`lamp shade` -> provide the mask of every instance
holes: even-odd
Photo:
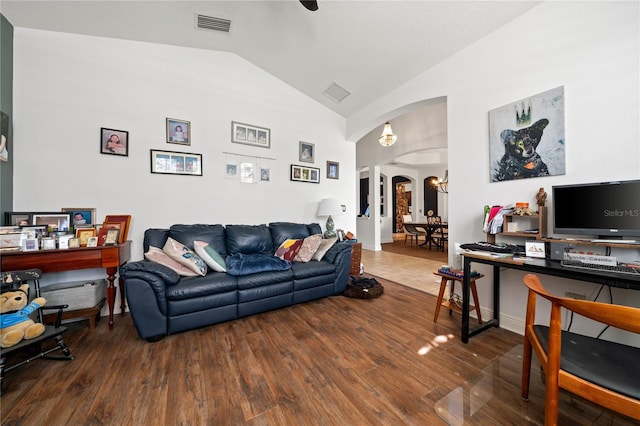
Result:
[[[342,212],[341,207],[337,199],[331,198],[322,199],[319,205],[317,216],[329,216],[336,215]]]

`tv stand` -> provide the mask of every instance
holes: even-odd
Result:
[[[635,240],[615,239],[597,238],[599,239],[593,239],[589,240],[590,242],[599,243],[609,243],[628,244],[640,244],[640,241]]]

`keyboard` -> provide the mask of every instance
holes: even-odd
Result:
[[[625,274],[640,275],[640,267],[635,267],[619,264],[615,266],[611,265],[606,265],[590,263],[585,263],[580,261],[562,260],[561,263],[562,266],[573,268],[593,270],[607,272],[623,273]]]
[[[494,253],[506,254],[510,254],[525,253],[525,248],[524,246],[509,244],[494,244],[486,242],[478,242],[476,243],[467,243],[460,246],[463,249],[475,251],[482,251]]]

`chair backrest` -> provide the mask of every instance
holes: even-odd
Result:
[[[560,297],[550,293],[544,288],[536,275],[528,274],[524,277],[524,284],[529,288],[525,321],[525,345],[523,358],[522,398],[528,399],[532,349],[535,352],[546,375],[545,416],[545,424],[557,424],[558,418],[559,387],[588,400],[633,418],[640,420],[640,373],[638,369],[638,359],[640,359],[640,348],[633,347],[601,339],[578,335],[562,330],[562,308],[599,322],[605,325],[640,334],[640,308]],[[548,327],[535,325],[536,301],[538,295],[552,303]],[[562,338],[572,340],[572,345],[562,345]]]
[[[404,223],[411,223],[412,221],[412,216],[408,214],[404,214],[406,215],[402,215],[403,224]]]

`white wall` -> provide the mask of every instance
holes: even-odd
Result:
[[[639,4],[635,2],[573,2],[545,2],[469,47],[359,111],[347,119],[347,140],[357,140],[375,126],[376,118],[422,100],[446,96],[449,151],[449,185],[450,261],[453,256],[453,243],[485,240],[481,228],[483,205],[528,201],[535,205],[535,194],[540,185],[550,190],[551,185],[621,179],[636,179],[640,177],[640,147],[639,68],[640,36]],[[488,137],[488,111],[512,102],[560,86],[565,87],[566,175],[490,184]],[[509,272],[503,276],[502,303],[503,324],[519,331],[524,313],[525,295],[521,273]],[[614,299],[640,306],[640,291],[614,289]],[[490,307],[490,275],[479,284],[482,305]],[[574,283],[546,277],[544,281],[553,290],[562,291]]]
[[[234,54],[111,39],[16,28],[14,51],[14,211],[58,211],[64,207],[96,207],[99,222],[108,214],[131,214],[132,259],[142,259],[142,239],[145,228],[167,227],[175,223],[258,224],[274,221],[319,222],[323,227],[326,219],[315,216],[321,198],[334,197],[347,206],[347,213],[335,217],[336,227],[355,231],[355,144],[345,142],[343,118]],[[150,149],[199,153],[203,155],[203,177],[150,174]],[[271,179],[270,183],[246,184],[225,178],[225,157],[224,152],[276,158],[270,163]],[[231,121],[253,124],[271,129],[271,150],[231,143]],[[129,156],[125,157],[99,154],[100,127],[129,130]],[[191,121],[192,146],[166,144],[165,121],[167,117]],[[320,184],[290,182],[290,164],[303,164],[320,168]],[[48,274],[44,282],[101,277],[104,271],[91,270],[72,273]],[[315,143],[315,164],[299,163],[298,154],[299,140]],[[340,180],[326,179],[326,160],[340,162]]]

